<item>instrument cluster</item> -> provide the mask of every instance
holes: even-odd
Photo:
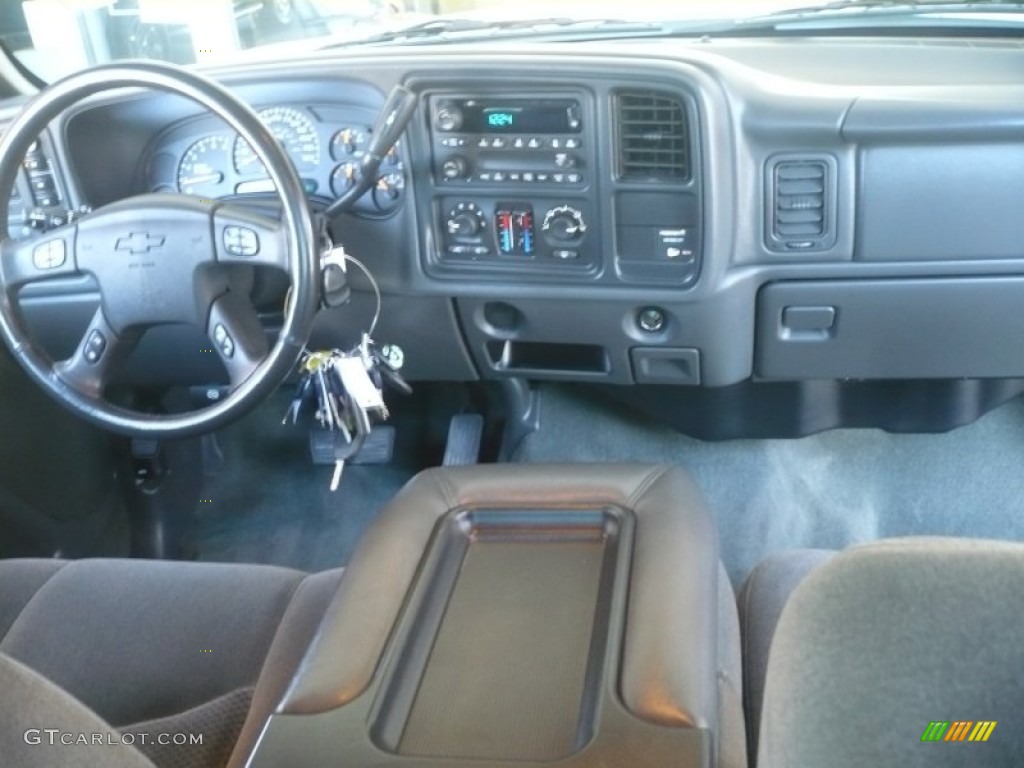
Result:
[[[212,199],[233,195],[272,192],[274,187],[261,161],[243,138],[220,123],[204,118],[174,127],[161,136],[147,163],[146,182],[148,191],[182,193]],[[359,180],[360,163],[372,132],[373,115],[357,108],[348,109],[338,106],[311,106],[279,105],[258,110],[258,114],[267,128],[287,152],[311,197],[333,200],[341,196]],[[382,163],[375,185],[358,201],[353,210],[366,215],[386,215],[396,210],[402,199],[406,184],[406,168],[400,141]]]

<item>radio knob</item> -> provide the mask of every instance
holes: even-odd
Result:
[[[463,124],[463,115],[459,108],[452,106],[441,106],[435,114],[435,125],[438,131],[449,132],[457,131]]]
[[[462,178],[466,175],[467,169],[467,163],[462,157],[454,156],[444,160],[441,167],[441,173],[445,179],[454,180]]]
[[[568,206],[559,206],[546,212],[542,224],[542,230],[549,239],[561,242],[570,242],[580,239],[586,230],[586,225],[581,212]]]

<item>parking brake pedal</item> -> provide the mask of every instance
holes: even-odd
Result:
[[[450,423],[443,463],[444,466],[458,466],[475,464],[479,462],[481,442],[484,425],[483,415],[472,413],[465,413],[453,416]]]

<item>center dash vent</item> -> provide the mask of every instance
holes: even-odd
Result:
[[[652,181],[687,181],[690,177],[690,151],[686,109],[680,96],[660,91],[643,90],[618,93],[615,98],[615,110],[618,135],[618,168],[620,178],[627,180]]]
[[[774,250],[792,251],[801,250],[822,250],[830,247],[835,243],[834,229],[835,183],[834,162],[829,156],[779,158],[770,165],[767,188],[770,217],[768,236],[769,245]]]

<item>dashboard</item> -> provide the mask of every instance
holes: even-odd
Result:
[[[1023,390],[1024,278],[1024,84],[1024,51],[997,41],[869,39],[638,41],[620,43],[417,47],[333,52],[210,71],[254,107],[293,159],[314,207],[324,209],[348,188],[384,95],[399,82],[420,97],[414,120],[357,208],[330,221],[332,236],[367,265],[384,295],[378,338],[403,345],[411,380],[548,379],[595,383],[655,407],[710,437],[801,433],[852,422],[906,429],[946,429]],[[260,200],[271,190],[250,150],[231,131],[176,97],[133,92],[103,96],[78,106],[52,127],[41,143],[54,184],[53,211],[94,205],[149,191]],[[97,299],[87,283],[32,286],[35,322],[54,337]],[[322,311],[311,344],[340,347],[358,338],[374,308],[369,283],[353,274],[354,299],[344,307]],[[206,383],[217,375],[197,360],[194,369],[164,371],[154,351],[137,372]],[[257,273],[252,290],[263,293],[268,331],[286,288]],[[48,206],[31,205],[35,180],[24,174],[18,224]],[[935,409],[913,396],[941,392]],[[879,407],[896,396],[904,410]]]

